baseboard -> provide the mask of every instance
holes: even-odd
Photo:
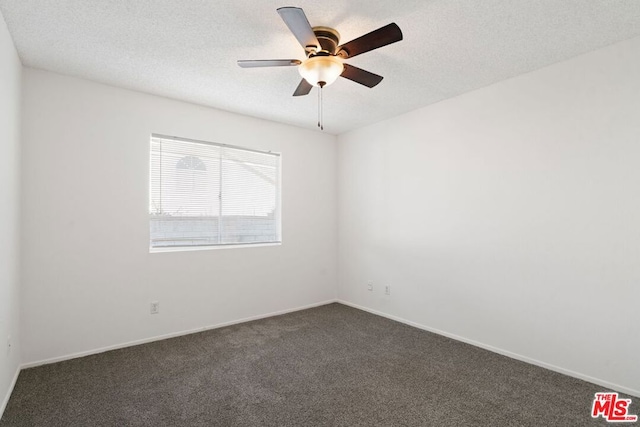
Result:
[[[18,366],[15,373],[14,377],[6,394],[4,398],[0,407],[0,419],[1,419],[12,394],[14,388],[21,370],[21,366]]]
[[[332,299],[299,307],[267,313],[213,325],[156,336],[114,345],[86,351],[74,353],[62,356],[22,364],[20,368],[24,369],[73,359],[101,353],[109,351],[148,343],[177,337],[219,328],[247,322],[304,310],[338,302],[336,299]]]
[[[430,327],[392,315],[362,306],[346,301],[338,299],[338,303],[396,321],[430,332],[484,349],[499,354],[527,363],[595,384],[611,390],[621,392],[631,396],[640,397],[640,390],[636,390],[593,377],[553,365],[515,353],[463,337]]]

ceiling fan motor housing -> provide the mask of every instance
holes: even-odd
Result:
[[[335,55],[337,48],[339,44],[340,35],[338,31],[332,28],[321,26],[313,27],[313,31],[317,39],[320,44],[319,49],[315,51],[311,50],[308,55],[309,56],[323,52],[331,55]]]

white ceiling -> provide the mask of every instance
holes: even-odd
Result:
[[[300,79],[295,67],[241,69],[236,64],[236,59],[304,59],[304,52],[275,10],[282,6],[302,6],[312,26],[331,26],[341,33],[343,43],[391,22],[397,22],[404,34],[404,41],[350,59],[349,63],[384,76],[383,82],[372,90],[342,78],[324,90],[325,132],[337,134],[485,86],[640,34],[640,0],[420,0],[386,1],[379,0],[321,1],[298,0],[291,4],[280,1],[259,0],[0,0],[0,8],[24,65],[47,70],[280,122],[315,129],[317,113],[316,88],[308,97],[291,97]]]

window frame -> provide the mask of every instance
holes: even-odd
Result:
[[[243,248],[252,248],[259,247],[278,246],[282,245],[282,153],[277,151],[269,150],[262,150],[235,145],[167,135],[156,133],[151,133],[149,140],[149,174],[147,206],[147,224],[149,251],[151,253],[173,252],[196,251],[218,249]],[[151,229],[152,216],[150,211],[152,196],[152,176],[153,172],[152,157],[152,145],[154,139],[162,139],[180,142],[192,143],[239,150],[249,152],[274,156],[278,158],[275,191],[275,215],[276,235],[278,240],[274,241],[254,242],[239,242],[198,245],[152,246]]]

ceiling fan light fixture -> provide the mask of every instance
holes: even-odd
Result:
[[[298,68],[300,75],[310,84],[317,87],[323,87],[331,84],[342,74],[344,67],[342,61],[334,56],[312,56],[303,62]]]

